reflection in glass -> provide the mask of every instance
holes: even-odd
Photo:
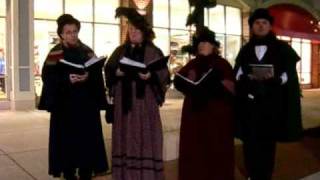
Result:
[[[170,3],[170,10],[171,18],[170,16],[171,22],[171,28],[187,29],[185,25],[187,17],[189,13],[189,4],[187,0],[171,0]]]
[[[302,40],[298,38],[292,38],[291,46],[301,58],[301,62],[300,60],[297,64],[297,70],[299,78],[301,84],[310,84],[311,82],[311,44],[309,40]]]
[[[209,11],[209,28],[217,33],[225,33],[225,21],[224,10],[224,6],[220,5],[218,5],[213,8],[210,8]]]
[[[56,19],[63,13],[63,9],[62,0],[50,0],[50,3],[47,2],[49,1],[39,0],[34,0],[34,17],[37,18],[47,19],[51,19],[55,20]]]
[[[5,24],[5,20],[4,18],[0,18],[0,99],[4,99],[7,97],[6,94],[6,65],[5,52],[6,36],[5,32],[6,32]]]
[[[72,15],[76,18],[81,21],[87,21],[92,22],[93,20],[93,4],[92,0],[65,0],[65,13],[68,13]],[[110,16],[110,13],[106,13],[109,14]]]
[[[286,36],[279,36],[280,39],[286,41],[290,41],[292,39],[290,37]]]
[[[6,0],[0,0],[0,16],[5,16],[6,14]]]
[[[189,31],[179,30],[171,30],[170,35],[170,51],[171,57],[169,65],[169,69],[173,79],[173,75],[183,66],[188,62],[189,58],[188,54],[182,53],[181,48],[184,46],[189,44],[190,42],[190,38]]]
[[[221,56],[225,58],[225,53],[226,55],[225,50],[225,35],[223,34],[216,34],[216,39],[219,43],[220,41],[220,46],[219,51]]]
[[[235,59],[240,49],[241,45],[241,37],[239,36],[235,36],[227,35],[226,42],[227,40],[226,47],[227,47],[225,59],[226,58],[233,67],[235,63]]]
[[[169,10],[168,1],[166,0],[160,0],[162,1],[158,1],[156,5],[153,6],[153,25],[156,27],[164,27],[168,28],[169,24]]]
[[[118,6],[119,8],[119,0],[95,0],[95,22],[113,23],[119,24],[119,19],[117,18],[115,18],[115,10]]]
[[[226,33],[229,34],[237,35],[241,35],[242,31],[241,33],[241,12],[239,8],[229,7],[227,5],[226,10]]]
[[[40,96],[42,87],[41,73],[44,61],[50,49],[60,42],[57,34],[56,31],[57,26],[55,21],[34,20],[34,79],[36,96]]]
[[[156,37],[154,40],[154,44],[162,50],[162,51],[165,55],[169,54],[169,33],[168,29],[165,29],[156,28],[152,29],[154,30]]]
[[[96,24],[95,27],[95,52],[98,57],[100,56],[104,56],[106,55],[110,57],[111,54],[120,43],[120,31],[119,26],[115,25],[110,25]]]
[[[302,47],[301,64],[301,83],[304,84],[310,84],[311,82],[311,44],[309,43],[302,43]]]
[[[204,25],[208,27],[209,27],[209,12],[208,8],[205,8],[204,13]]]
[[[85,44],[91,48],[93,47],[93,27],[92,23],[83,23],[82,21],[81,25],[81,29],[79,35],[79,39]]]
[[[292,42],[291,43],[292,48],[296,51],[296,52],[301,58],[301,48],[300,39],[298,39],[298,40],[294,38]],[[298,74],[298,76],[301,84],[301,62],[300,60],[297,64],[297,68],[296,66]]]

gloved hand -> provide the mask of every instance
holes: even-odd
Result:
[[[278,86],[282,84],[282,79],[279,77],[274,77],[270,78],[263,81],[268,85],[273,86]]]

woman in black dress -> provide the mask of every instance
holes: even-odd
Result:
[[[58,27],[57,32],[61,40],[61,42],[51,49],[44,64],[42,73],[43,87],[42,93],[39,105],[39,109],[51,112],[50,121],[49,154],[49,174],[55,177],[60,177],[62,172],[65,179],[70,180],[77,179],[76,174],[79,174],[81,180],[90,180],[93,175],[102,175],[106,173],[108,167],[100,119],[100,110],[104,108],[106,104],[105,99],[105,93],[102,75],[102,70],[79,73],[72,72],[61,63],[62,59],[70,63],[82,65],[90,59],[95,57],[94,51],[84,44],[79,40],[78,35],[80,28],[80,22],[69,14],[64,14],[57,19]]]

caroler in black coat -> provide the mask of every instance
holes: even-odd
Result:
[[[43,87],[39,105],[39,110],[46,110],[51,113],[50,120],[49,151],[49,174],[55,177],[60,177],[62,172],[65,179],[76,179],[76,171],[79,169],[78,173],[81,179],[91,179],[92,174],[97,175],[104,175],[108,169],[107,160],[102,131],[100,116],[100,110],[106,106],[105,90],[102,75],[102,69],[96,71],[84,72],[80,74],[68,71],[68,68],[64,68],[60,61],[62,59],[75,64],[82,65],[91,58],[95,56],[93,51],[78,40],[78,33],[80,29],[80,23],[70,15],[62,15],[58,20],[58,34],[62,41],[50,51],[44,64],[42,73]]]
[[[237,111],[236,116],[236,136],[243,141],[243,148],[245,164],[249,177],[253,180],[271,180],[275,162],[276,142],[281,141],[287,142],[299,140],[302,135],[302,130],[300,100],[300,91],[296,67],[296,63],[301,59],[288,44],[277,39],[271,30],[274,17],[270,16],[267,9],[257,9],[249,19],[249,24],[251,29],[252,35],[249,42],[241,49],[236,60],[235,70],[236,76]],[[260,69],[262,76],[257,76],[252,69],[252,65],[256,66],[272,66],[274,69],[267,72]]]

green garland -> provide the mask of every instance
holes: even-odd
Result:
[[[199,29],[203,28],[203,26],[204,22],[200,22],[203,21],[204,12],[204,8],[211,8],[215,7],[217,3],[216,0],[189,0],[189,2],[190,6],[194,6],[195,7],[194,11],[190,14],[188,15],[186,25],[187,26],[195,25],[196,27],[196,32],[192,40],[193,42],[195,39],[195,37]],[[195,50],[193,46],[192,45],[192,41],[191,44],[184,46],[181,48],[182,53],[186,53],[193,54]]]

